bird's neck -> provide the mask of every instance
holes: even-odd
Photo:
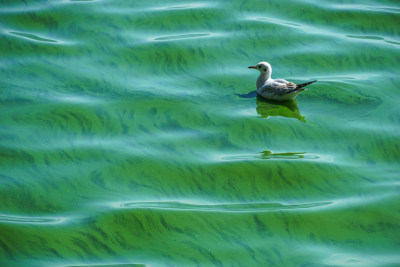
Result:
[[[257,89],[263,86],[268,79],[270,79],[270,73],[269,75],[266,73],[260,73],[260,74],[257,80]]]

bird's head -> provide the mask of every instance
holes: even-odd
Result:
[[[252,69],[256,69],[260,71],[261,74],[265,74],[264,73],[269,77],[270,77],[272,73],[272,69],[270,64],[267,62],[259,62],[257,65],[253,66],[249,66],[248,68]]]

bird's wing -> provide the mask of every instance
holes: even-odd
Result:
[[[296,84],[287,81],[283,79],[276,79],[272,81],[271,86],[273,89],[274,87],[275,94],[279,95],[283,95],[288,93],[292,91],[292,90],[296,88]]]
[[[282,83],[280,84],[288,83],[288,81],[284,79],[280,79],[282,78],[278,79],[272,79],[272,82],[277,83]]]

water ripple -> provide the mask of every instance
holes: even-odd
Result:
[[[182,5],[163,6],[161,7],[154,7],[153,10],[182,10],[193,9],[209,7],[211,5],[208,3],[203,2],[199,3],[186,3]]]
[[[53,95],[43,98],[54,102],[63,103],[69,103],[74,104],[85,105],[104,104],[105,99],[98,98],[91,96],[87,95],[71,94],[53,94]]]
[[[157,37],[152,40],[159,41],[168,41],[185,39],[200,38],[208,36],[209,36],[213,35],[209,33],[190,33],[186,34],[182,34],[165,36]]]
[[[4,215],[0,215],[0,223],[12,223],[33,224],[59,224],[64,222],[67,220],[64,218],[60,218],[40,217],[30,217],[24,216],[6,215],[2,214]]]
[[[298,34],[298,30],[300,30],[307,34],[314,35],[325,36],[330,38],[341,39],[354,42],[364,42],[379,41],[380,44],[384,44],[386,43],[394,45],[398,45],[399,43],[391,38],[387,37],[375,36],[366,36],[350,35],[344,31],[339,28],[317,27],[311,24],[305,23],[301,23],[269,17],[263,17],[257,14],[253,14],[239,19],[245,21],[254,21],[260,23],[271,24],[290,28],[294,28],[297,30],[292,34]]]
[[[216,157],[216,161],[231,161],[254,160],[291,160],[295,159],[304,160],[320,160],[330,162],[334,159],[330,156],[325,156],[308,154],[305,152],[289,152],[275,153],[271,151],[267,150],[258,153],[252,154],[245,154],[225,155],[221,155]]]
[[[234,203],[222,203],[204,202],[192,200],[165,200],[143,201],[112,202],[107,205],[117,209],[121,208],[134,209],[163,210],[180,211],[205,212],[232,213],[255,213],[270,212],[288,210],[301,210],[305,209],[311,211],[321,208],[325,210],[347,210],[356,207],[364,206],[370,204],[375,204],[381,201],[397,198],[396,192],[385,192],[383,193],[360,197],[356,196],[350,196],[334,199],[295,203],[267,202],[256,202],[242,203],[238,202]]]
[[[366,41],[383,41],[387,43],[396,45],[400,45],[400,42],[392,41],[394,40],[389,40],[380,36],[366,35],[346,35],[347,37],[356,39],[360,39]]]
[[[284,25],[282,26],[297,27],[301,27],[301,25],[297,23],[289,22],[291,21],[277,19],[264,17],[256,17],[254,20],[261,21],[269,22],[275,24]],[[252,17],[251,20],[253,20],[253,19]]]
[[[132,14],[140,14],[147,13],[152,14],[168,12],[176,12],[200,9],[205,9],[214,8],[218,4],[209,2],[193,3],[177,4],[157,6],[151,7],[134,5],[134,6],[129,5],[123,6],[110,2],[106,5],[98,7],[101,11],[110,14],[121,14],[119,15],[127,14],[131,15]],[[108,6],[105,9],[104,6]]]
[[[319,207],[332,204],[333,203],[328,201],[309,203],[293,204],[271,203],[233,203],[211,204],[190,203],[186,202],[176,201],[150,201],[148,202],[133,202],[119,203],[116,205],[117,207],[134,209],[143,209],[166,210],[186,211],[203,212],[215,212],[234,213],[238,212],[243,213],[247,213],[264,212],[280,210],[292,210],[316,208]]]
[[[389,252],[382,254],[378,252],[376,253],[370,253],[367,255],[363,252],[359,251],[356,249],[344,249],[343,246],[318,244],[319,245],[303,243],[301,247],[302,251],[314,254],[321,258],[321,266],[353,266],[351,267],[360,266],[395,266],[391,264],[395,262],[400,262],[400,257],[398,254]]]
[[[21,4],[19,3],[15,6],[8,5],[10,6],[3,5],[0,9],[0,14],[10,14],[15,13],[22,14],[30,12],[36,12],[45,10],[49,9],[54,6],[54,1],[52,2],[44,3],[44,2],[32,4],[31,2],[28,6],[28,4]],[[18,1],[13,1],[16,2]]]
[[[95,264],[89,263],[89,264],[65,265],[62,266],[67,267],[143,267],[150,266],[152,265],[143,264],[139,264],[131,263],[127,264],[123,263],[107,263]]]
[[[97,2],[97,0],[64,0],[61,2],[68,3],[79,3],[83,2],[81,3],[90,2]]]
[[[364,11],[380,13],[382,12],[395,14],[399,14],[400,12],[400,8],[393,6],[386,6],[378,5],[380,6],[372,5],[350,4],[339,4],[341,5],[333,4],[335,5],[330,5],[330,9],[334,8],[336,9],[349,11],[348,10],[360,11]]]
[[[388,254],[384,256],[376,255],[375,254],[372,258],[370,254],[367,258],[364,254],[349,253],[344,252],[342,253],[333,254],[327,258],[322,262],[328,266],[349,266],[353,267],[358,266],[362,267],[363,266],[380,266],[389,265],[394,262],[400,262],[400,256],[392,254],[390,255]]]
[[[29,41],[44,43],[51,43],[49,44],[56,43],[64,43],[64,42],[57,40],[41,37],[37,35],[29,33],[20,32],[12,31],[7,32],[11,35],[28,40]]]

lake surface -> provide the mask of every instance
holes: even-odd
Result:
[[[397,0],[342,1],[338,0],[234,1],[128,1],[120,0],[84,1],[1,1],[0,14],[0,124],[0,266],[400,266],[400,96],[400,6]],[[299,83],[317,79],[295,102],[273,103],[257,98],[254,92],[258,72],[246,67],[266,60],[273,66],[273,78],[283,78]]]

